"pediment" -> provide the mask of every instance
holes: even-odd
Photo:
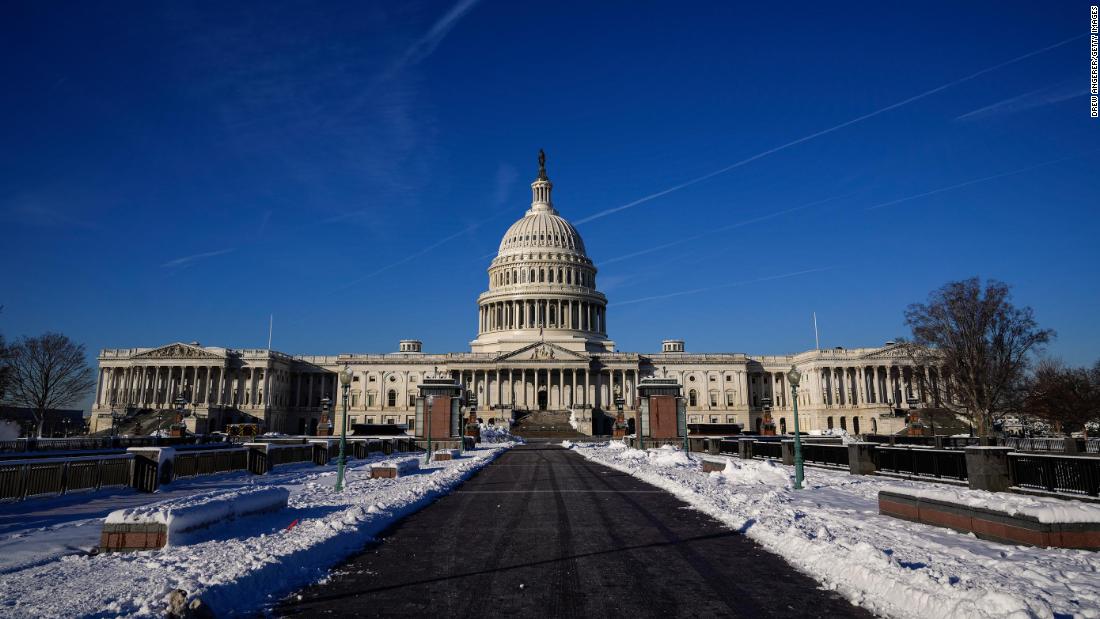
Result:
[[[900,343],[896,343],[865,354],[860,358],[865,359],[909,359],[910,356],[906,348],[906,344]]]
[[[176,359],[225,359],[224,355],[219,355],[208,351],[200,347],[177,342],[172,344],[156,348],[134,355],[134,359],[154,358],[159,359],[171,358]]]
[[[544,342],[537,342],[511,352],[502,354],[495,361],[589,361],[588,357],[580,353],[574,352],[555,344]]]

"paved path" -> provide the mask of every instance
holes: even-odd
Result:
[[[510,450],[449,495],[396,525],[380,541],[338,568],[326,582],[291,595],[275,612],[280,616],[363,615],[596,617],[706,616],[782,617],[803,616],[870,616],[837,595],[818,589],[817,583],[749,540],[655,487],[556,446],[531,444]]]

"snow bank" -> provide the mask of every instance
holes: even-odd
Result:
[[[169,546],[157,551],[103,554],[98,556],[72,555],[5,571],[0,589],[0,617],[80,617],[89,615],[163,617],[167,596],[177,588],[203,599],[216,615],[260,614],[289,592],[326,577],[329,568],[357,551],[395,521],[431,503],[508,448],[509,444],[467,451],[465,458],[425,466],[420,474],[396,479],[370,479],[370,463],[395,459],[378,454],[373,461],[355,461],[347,468],[344,492],[334,492],[335,466],[289,469],[266,476],[244,476],[223,479],[237,484],[237,489],[283,487],[291,492],[287,509],[191,533],[196,536],[188,546]]]
[[[845,472],[812,468],[806,469],[806,489],[794,491],[791,480],[794,468],[770,461],[728,459],[725,471],[704,473],[697,463],[674,463],[663,450],[624,449],[613,443],[576,445],[573,449],[580,455],[628,473],[671,492],[695,508],[738,530],[848,600],[881,615],[909,618],[964,617],[1100,617],[1100,553],[1076,550],[1035,548],[1003,545],[944,529],[878,515],[878,490],[898,488],[953,491],[950,485],[849,475]]]
[[[480,443],[503,443],[507,442],[516,443],[523,443],[522,439],[512,435],[508,426],[501,424],[490,425],[485,423],[479,424],[480,434]]]
[[[274,511],[287,507],[289,492],[286,488],[269,487],[231,491],[216,491],[112,512],[105,520],[105,524],[161,524],[166,526],[168,546],[186,542],[179,534],[233,520],[241,516]]]
[[[1001,511],[1013,516],[1018,515],[1036,518],[1040,523],[1070,523],[1075,522],[1100,523],[1100,505],[1062,499],[972,490],[963,488],[945,487],[937,484],[929,487],[905,488],[886,486],[883,490],[914,497],[946,502],[976,508]]]

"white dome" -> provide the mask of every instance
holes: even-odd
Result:
[[[549,209],[539,211],[529,211],[525,216],[514,223],[505,234],[499,246],[499,252],[503,253],[518,249],[537,248],[551,248],[569,250],[585,256],[585,249],[583,241],[573,225]]]

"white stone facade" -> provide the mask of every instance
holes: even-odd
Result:
[[[737,353],[690,353],[682,340],[664,340],[661,353],[617,353],[607,333],[606,297],[596,289],[597,272],[576,229],[557,213],[540,152],[539,176],[532,185],[532,207],[508,229],[488,270],[488,290],[478,297],[477,335],[468,353],[424,354],[420,340],[400,340],[398,353],[313,356],[293,356],[270,350],[238,350],[179,343],[156,348],[106,349],[99,356],[100,375],[93,413],[93,432],[110,426],[112,411],[174,408],[176,398],[182,396],[197,431],[221,430],[229,423],[257,421],[268,430],[290,433],[315,433],[326,398],[337,405],[333,421],[339,428],[341,409],[337,375],[346,365],[353,372],[347,405],[350,423],[413,424],[418,383],[433,375],[449,375],[462,381],[477,399],[480,418],[510,418],[513,410],[572,409],[597,432],[607,432],[617,392],[623,394],[627,409],[635,407],[637,381],[648,376],[676,378],[684,387],[690,423],[739,423],[747,430],[758,429],[768,404],[778,431],[793,431],[793,407],[785,373],[794,365],[804,373],[798,392],[801,430],[845,429],[850,432],[895,432],[903,428],[910,401],[930,404],[931,397],[920,390],[925,368],[915,368],[893,344],[878,348],[813,350],[792,355],[756,356]],[[938,384],[935,370],[930,370],[928,384]]]

